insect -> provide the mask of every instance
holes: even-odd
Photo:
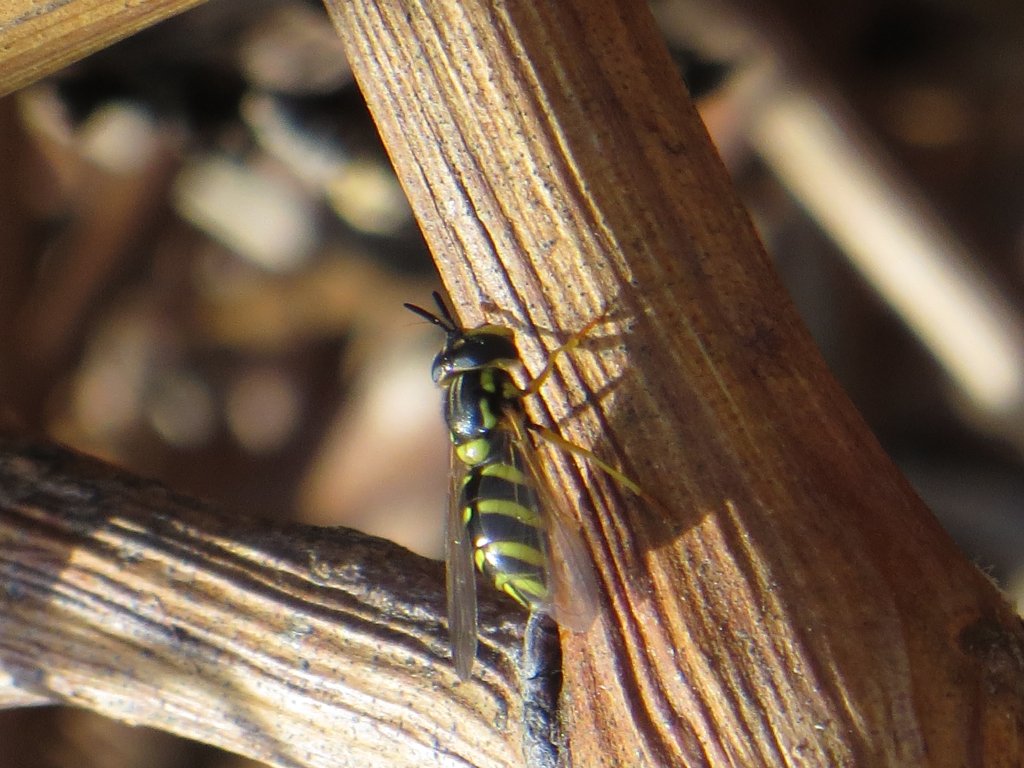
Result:
[[[468,679],[478,643],[474,565],[499,589],[528,609],[549,614],[562,626],[575,631],[586,631],[596,617],[596,584],[592,568],[570,515],[556,500],[539,470],[537,453],[531,433],[588,459],[638,493],[637,485],[589,452],[527,419],[522,399],[537,392],[552,371],[556,355],[573,349],[603,317],[594,319],[550,355],[544,369],[522,389],[514,382],[513,371],[522,365],[511,328],[492,325],[467,330],[457,322],[437,291],[433,295],[439,314],[408,303],[404,307],[442,329],[446,335],[445,344],[432,363],[432,377],[444,391],[443,415],[451,436],[452,470],[445,538],[448,606],[452,653],[458,675]]]

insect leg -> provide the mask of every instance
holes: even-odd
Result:
[[[558,354],[570,352],[579,345],[591,330],[607,318],[609,312],[603,312],[602,314],[592,319],[559,347],[551,352],[544,367],[532,381],[522,390],[521,397],[536,393],[551,374]]]
[[[623,486],[642,498],[650,500],[652,497],[636,482],[619,470],[601,459],[591,451],[575,444],[567,440],[549,428],[528,422],[527,428],[545,440],[561,449],[579,457],[595,465]]]

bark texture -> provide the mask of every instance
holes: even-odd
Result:
[[[5,95],[161,20],[200,4],[203,0],[137,0],[127,3],[122,0],[0,0],[0,96]]]
[[[60,702],[88,708],[123,721],[161,728],[279,766],[516,766],[519,752],[518,654],[522,617],[502,602],[483,596],[484,631],[477,677],[472,684],[460,684],[449,661],[441,566],[384,541],[350,531],[230,520],[209,506],[146,480],[46,443],[0,437],[0,708]]]
[[[889,460],[826,369],[782,290],[693,108],[644,4],[626,0],[332,0],[327,4],[450,291],[467,325],[488,320],[514,326],[531,370],[564,337],[604,310],[610,318],[546,386],[534,416],[627,469],[659,502],[637,498],[586,465],[552,453],[552,479],[574,505],[600,580],[603,615],[585,636],[563,633],[565,681],[561,705],[569,764],[581,766],[1012,766],[1024,763],[1024,633],[1019,620],[994,587],[961,555]],[[6,707],[60,700],[209,741],[278,765],[522,765],[518,669],[519,614],[483,590],[482,654],[475,681],[459,686],[448,665],[438,566],[357,535],[229,524],[206,506],[56,449],[8,439],[0,448],[1,701]]]
[[[604,587],[604,618],[585,636],[565,634],[567,680],[563,706],[574,765],[1013,765],[1022,761],[1023,666],[1021,623],[993,586],[960,554],[896,469],[826,369],[774,274],[680,81],[645,5],[626,0],[379,2],[328,2],[356,73],[450,291],[468,325],[488,319],[518,325],[533,370],[556,339],[611,306],[615,321],[545,394],[546,412],[567,436],[621,462],[662,504],[649,504],[565,461],[553,460],[551,469],[581,510],[581,522]]]

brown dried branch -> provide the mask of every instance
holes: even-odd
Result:
[[[917,765],[1018,764],[1024,757],[1024,637],[1019,620],[992,585],[960,554],[891,463],[826,369],[781,288],[660,40],[645,4],[624,0],[508,1],[329,0],[328,7],[448,286],[468,324],[486,319],[518,325],[532,369],[554,342],[543,330],[572,331],[609,305],[620,320],[545,393],[545,405],[566,435],[617,458],[666,505],[660,510],[563,461],[554,465],[570,499],[585,499],[580,517],[605,590],[604,619],[584,637],[565,634],[567,695],[563,705],[574,765]]]
[[[449,285],[467,320],[515,322],[534,370],[545,347],[610,305],[617,320],[545,393],[546,409],[567,436],[616,457],[665,503],[661,510],[562,459],[552,464],[570,499],[582,499],[581,521],[603,585],[605,615],[586,637],[565,635],[567,687],[563,709],[575,765],[949,765],[1021,763],[1024,710],[1024,644],[1019,621],[992,586],[958,553],[878,446],[822,364],[774,277],[642,4],[621,0],[542,2],[356,0],[330,4],[355,69]],[[0,650],[6,705],[62,700],[195,736],[281,765],[518,764],[514,624],[484,622],[485,650],[478,683],[457,685],[447,666],[437,567],[364,537],[299,529],[235,528],[201,506],[60,452],[9,442],[0,471],[0,536],[6,585]],[[4,71],[38,72],[27,45],[10,47]]]
[[[0,438],[0,707],[60,702],[85,707],[130,723],[149,725],[217,745],[277,766],[519,765],[518,653],[521,617],[485,597],[481,661],[476,682],[460,685],[449,663],[440,566],[391,544],[347,530],[232,522],[199,502],[174,494],[163,487],[54,446]]]
[[[63,2],[40,3],[36,0],[11,0],[0,4],[0,96],[7,94],[159,21],[198,5],[205,0],[143,0],[127,3],[122,0],[67,0]]]

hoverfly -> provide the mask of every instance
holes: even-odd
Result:
[[[457,322],[437,291],[432,293],[439,315],[409,303],[403,306],[445,331],[446,341],[432,364],[432,379],[444,390],[443,415],[450,432],[452,470],[445,538],[447,594],[451,648],[457,672],[462,679],[469,678],[477,646],[477,612],[474,564],[493,584],[529,610],[549,614],[562,626],[579,633],[588,629],[596,616],[597,598],[594,572],[571,517],[556,501],[537,465],[537,451],[529,432],[588,459],[638,493],[640,487],[589,452],[527,419],[522,399],[536,392],[551,373],[556,355],[574,348],[604,316],[594,319],[550,355],[544,369],[522,389],[516,383],[511,372],[522,365],[511,329],[492,325],[467,330]]]

